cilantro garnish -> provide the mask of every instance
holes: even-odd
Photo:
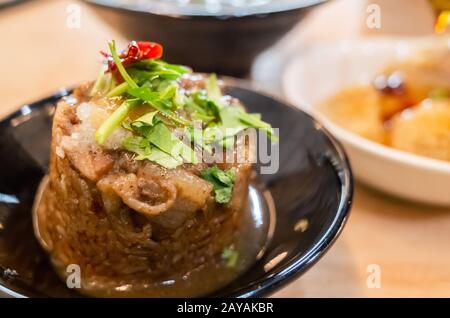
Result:
[[[216,166],[207,169],[202,172],[202,178],[207,181],[213,184],[216,202],[223,204],[229,202],[231,198],[235,180],[236,174],[234,169],[227,170],[225,171],[220,169]]]
[[[142,160],[146,159],[156,163],[166,168],[171,169],[175,168],[183,163],[180,158],[175,158],[157,148],[152,146],[148,140],[142,137],[138,136],[131,136],[124,139],[123,143],[123,147],[127,150],[136,154],[135,160]]]
[[[225,265],[229,268],[233,268],[236,267],[238,259],[238,255],[239,256],[237,251],[231,248],[225,248],[223,251],[221,256],[223,261],[225,261]]]
[[[186,162],[191,163],[199,163],[195,153],[191,148],[191,147],[185,144],[180,140],[172,134],[168,127],[163,123],[158,123],[147,133],[145,137],[154,145],[163,151],[171,155],[175,158],[183,158]]]
[[[190,123],[189,121],[183,118],[175,113],[170,109],[170,105],[167,104],[168,100],[163,98],[160,92],[156,92],[152,91],[149,87],[143,86],[144,87],[132,88],[127,91],[131,95],[141,100],[150,104],[154,108],[159,111],[175,123],[183,125],[189,125]]]
[[[115,41],[111,41],[109,44],[110,54],[102,53],[108,60],[108,67],[102,69],[91,91],[92,96],[98,95],[119,100],[121,104],[98,129],[95,135],[96,141],[102,145],[116,128],[120,126],[130,131],[133,135],[123,140],[123,148],[136,154],[136,160],[151,160],[167,168],[173,168],[184,163],[199,163],[192,146],[186,144],[172,133],[173,127],[183,127],[186,135],[190,141],[212,154],[213,144],[226,148],[233,147],[237,133],[249,128],[263,129],[271,139],[275,139],[271,126],[262,120],[260,114],[248,114],[240,104],[230,105],[224,99],[215,74],[211,75],[205,82],[205,88],[186,91],[180,84],[179,78],[190,70],[186,67],[168,63],[160,59],[160,53],[142,58],[141,54],[137,60],[133,60],[130,55],[133,51],[129,49],[126,53],[117,54]],[[234,171],[222,171],[216,167],[217,170],[206,170],[203,177],[213,183],[217,202],[227,203],[230,199],[234,182]],[[129,115],[133,108],[138,105],[148,105],[148,112],[139,118],[132,120]],[[194,130],[195,122],[200,122],[200,126]]]
[[[137,154],[136,160],[140,160],[147,159],[158,163],[167,168],[174,168],[184,162],[191,163],[198,163],[197,156],[193,150],[174,135],[167,126],[156,118],[158,112],[156,111],[144,115],[128,124],[127,128],[135,132],[138,136],[129,137],[123,141],[123,147],[129,151]]]

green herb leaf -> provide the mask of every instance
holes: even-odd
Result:
[[[200,94],[194,93],[192,97],[185,98],[185,109],[191,113],[191,117],[198,120],[205,122],[206,124],[217,119],[218,119],[218,109],[213,102],[208,103],[206,99],[197,97]]]
[[[210,154],[212,153],[212,147],[205,142],[204,137],[204,130],[199,127],[191,126],[186,128],[185,132],[191,142],[192,142],[199,146]]]
[[[126,150],[134,153],[137,154],[136,160],[142,160],[146,158],[150,153],[151,149],[150,145],[148,141],[142,137],[138,136],[132,136],[125,138],[122,143],[122,145]]]
[[[244,112],[240,111],[237,115],[240,120],[248,126],[250,127],[259,128],[271,128],[270,124],[267,123],[261,120],[261,115],[259,114],[251,114]]]
[[[123,122],[122,125],[125,128],[138,133],[145,136],[159,120],[155,117],[158,112],[159,111],[154,111],[146,114],[133,121],[126,123],[128,122]]]
[[[198,160],[194,151],[189,146],[185,144],[179,139],[175,136],[172,133],[164,123],[159,123],[153,127],[145,137],[154,145],[160,149],[178,160],[179,157],[183,158],[186,162],[191,163],[198,163]]]
[[[224,132],[226,130],[230,131],[226,134],[224,134],[224,138],[226,138],[236,134],[242,130],[247,129],[245,128],[252,127],[240,120],[241,114],[243,112],[240,108],[231,106],[229,107],[225,107],[220,110],[221,123],[223,127]]]
[[[125,138],[123,142],[123,147],[127,150],[138,155],[134,158],[137,160],[142,160],[146,159],[156,163],[166,168],[171,169],[175,168],[183,163],[183,161],[179,159],[175,158],[155,147],[152,147],[147,139],[139,136],[130,136],[132,137]]]
[[[219,118],[219,114],[220,108],[218,104],[214,101],[208,97],[204,90],[200,90],[202,91],[197,91],[192,93],[192,97],[194,102],[200,106],[206,114]]]
[[[205,129],[204,135],[204,139],[207,144],[218,142],[219,145],[224,148],[227,149],[231,148],[234,144],[235,138],[233,137],[239,133],[239,132],[248,128],[248,125],[242,122],[239,118],[239,114],[241,111],[238,107],[224,107],[220,109],[220,113],[221,125],[214,125]]]
[[[137,70],[140,72],[139,77],[142,80],[151,80],[156,78],[160,78],[166,80],[175,80],[179,78],[183,74],[187,73],[188,69],[180,65],[170,64],[161,60],[155,59],[146,59],[148,60],[143,60],[136,63],[132,64],[131,68],[133,69],[133,73]]]
[[[237,264],[238,258],[238,252],[231,248],[225,248],[223,251],[221,256],[225,263],[228,268],[235,268]]]
[[[180,158],[175,158],[168,154],[162,151],[155,147],[152,147],[152,149],[150,155],[145,159],[155,162],[160,165],[168,169],[172,169],[175,168],[180,165],[184,163],[183,162]]]
[[[170,83],[165,89],[160,92],[160,94],[159,98],[161,99],[165,99],[172,100],[176,95],[178,86],[174,83]]]
[[[227,188],[223,188],[217,189],[215,191],[215,198],[218,203],[223,203],[221,204],[227,203],[229,202],[232,195],[232,188],[230,187],[225,187]]]
[[[259,114],[250,114],[243,111],[239,113],[239,119],[249,127],[260,129],[261,129],[266,132],[267,136],[273,141],[271,142],[277,142],[278,139],[276,135],[275,136],[272,128],[271,125],[261,120],[261,115]]]
[[[190,122],[179,116],[176,113],[169,109],[167,105],[161,97],[159,92],[153,92],[149,87],[145,87],[132,88],[128,90],[129,94],[146,102],[150,104],[154,108],[159,111],[177,124],[185,125],[189,125]]]
[[[216,166],[207,169],[202,172],[202,178],[207,181],[213,184],[215,195],[215,201],[222,204],[227,203],[231,200],[236,174],[235,170],[231,169],[226,171],[221,170]]]
[[[128,89],[128,93],[133,96],[149,103],[152,104],[157,102],[159,97],[159,92],[153,91],[149,87],[145,86],[141,87]]]
[[[135,120],[130,124],[132,128],[140,128],[146,126],[153,126],[155,123],[156,118],[155,117],[158,112],[159,111],[153,111],[148,113],[147,113]]]
[[[190,69],[184,66],[175,64],[171,64],[159,59],[145,59],[147,60],[142,60],[132,65],[135,67],[141,69],[153,71],[158,70],[169,70],[174,72],[180,75],[187,73]]]
[[[235,106],[229,107],[225,107],[220,109],[220,114],[222,125],[221,129],[223,133],[223,138],[225,139],[237,134],[241,131],[250,128],[262,129],[273,142],[277,142],[277,138],[274,134],[271,125],[261,120],[261,114],[251,114],[246,112],[242,109]]]

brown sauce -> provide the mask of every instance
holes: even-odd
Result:
[[[150,282],[144,278],[137,277],[131,281],[121,284],[116,281],[109,281],[100,279],[88,281],[83,281],[82,268],[81,270],[82,290],[78,290],[83,294],[96,297],[194,297],[209,294],[223,287],[233,281],[250,268],[253,263],[262,256],[271,237],[275,221],[273,203],[269,192],[263,191],[258,184],[254,183],[249,186],[248,202],[242,214],[240,227],[233,238],[233,246],[238,254],[237,262],[232,268],[228,267],[222,259],[206,260],[202,266],[182,275],[176,275],[172,277],[164,277],[157,281]],[[43,179],[37,193],[33,210],[33,219],[35,234],[43,248],[48,250],[46,235],[42,230],[40,215],[39,211],[45,207],[45,192],[47,185],[47,177]],[[65,269],[57,264],[53,264],[58,275],[64,280]],[[100,293],[96,292],[99,286],[106,287],[107,292]]]

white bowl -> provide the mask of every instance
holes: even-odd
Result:
[[[344,87],[360,83],[368,83],[387,64],[407,58],[420,48],[439,45],[450,46],[449,38],[433,38],[409,40],[389,39],[384,38],[376,40],[353,42],[346,42],[307,49],[297,56],[287,67],[282,79],[284,93],[290,102],[314,116],[342,142],[349,156],[355,176],[364,183],[386,192],[406,199],[430,204],[450,206],[450,162],[436,160],[400,151],[371,141],[348,131],[336,125],[319,112],[314,106]]]

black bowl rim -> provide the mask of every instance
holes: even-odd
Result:
[[[314,7],[330,0],[296,0],[286,1],[284,5],[276,5],[276,3],[270,3],[259,8],[252,9],[247,11],[241,11],[237,10],[232,13],[220,13],[216,14],[212,13],[208,13],[182,12],[184,11],[170,13],[166,12],[161,12],[149,10],[142,10],[124,5],[111,4],[104,0],[83,0],[83,1],[93,5],[105,8],[128,12],[132,13],[147,14],[177,18],[215,18],[224,19],[233,17],[236,18],[252,16],[266,15],[302,9]]]
[[[240,298],[259,297],[269,296],[281,288],[294,280],[303,274],[322,258],[335,242],[341,233],[348,219],[353,201],[354,188],[353,175],[349,159],[341,143],[321,124],[313,117],[292,104],[279,97],[269,93],[248,81],[225,76],[221,76],[227,86],[232,86],[242,88],[249,90],[283,104],[295,110],[304,114],[323,132],[337,152],[340,160],[341,172],[334,167],[335,172],[341,182],[341,195],[339,205],[332,223],[326,232],[315,245],[309,248],[307,253],[298,259],[282,271],[278,271],[270,276],[243,288],[228,296]]]
[[[304,114],[323,132],[337,152],[340,160],[341,172],[335,167],[334,169],[341,182],[341,196],[339,202],[339,206],[331,225],[326,231],[325,235],[319,238],[318,242],[307,250],[307,253],[298,258],[287,267],[248,285],[239,289],[235,292],[225,297],[238,298],[261,297],[268,296],[294,280],[303,274],[322,258],[335,242],[341,233],[348,219],[353,201],[354,188],[352,171],[349,160],[342,145],[332,135],[326,128],[310,115],[291,104],[278,97],[264,91],[257,86],[248,81],[225,76],[219,78],[223,80],[226,86],[241,88],[249,90],[283,104],[295,110]],[[62,88],[54,94],[36,101],[22,105],[19,109],[0,119],[0,126],[19,116],[21,116],[30,109],[36,109],[47,103],[53,102],[58,99],[68,95],[73,91],[69,89]],[[3,293],[6,297],[22,298],[27,297],[15,291],[0,284],[0,299]]]

